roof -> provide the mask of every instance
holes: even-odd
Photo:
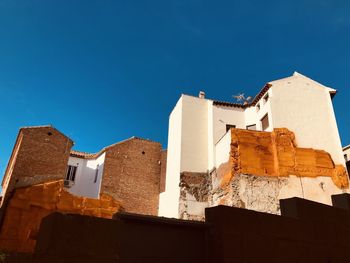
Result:
[[[337,91],[334,89],[323,85],[301,74],[297,72],[294,72],[293,75],[288,77],[277,80],[271,81],[265,84],[263,87],[250,103],[243,104],[239,103],[234,103],[222,101],[214,100],[213,103],[214,105],[231,107],[235,107],[245,109],[256,105],[258,102],[273,85],[276,82],[280,82],[280,81],[289,79],[297,77],[303,78],[318,84],[322,86],[328,90],[332,98],[334,97]]]
[[[214,105],[223,106],[235,107],[244,109],[253,106],[255,106],[257,103],[264,95],[269,89],[272,85],[269,83],[267,83],[254,98],[250,103],[243,104],[239,103],[235,103],[220,101],[214,100],[213,103]]]
[[[65,137],[69,140],[74,144],[74,141],[70,138],[54,127],[50,124],[48,125],[29,126],[26,126],[20,127],[19,131],[18,131],[14,147],[13,148],[10,157],[8,161],[4,175],[2,179],[1,185],[3,186],[4,183],[8,175],[9,169],[10,164],[14,157],[15,153],[15,151],[19,143],[19,139],[20,135],[23,130],[32,129],[45,128],[49,128],[53,129],[60,134]]]
[[[344,147],[343,146],[343,151],[350,149],[350,144],[348,145]]]
[[[102,154],[107,150],[117,145],[119,145],[135,139],[138,140],[146,141],[160,144],[161,143],[157,142],[151,140],[133,136],[134,137],[131,137],[122,141],[115,143],[105,147],[98,152],[96,153],[91,153],[75,150],[71,150],[70,152],[70,156],[84,159],[94,159],[101,155]]]
[[[74,141],[69,137],[63,133],[59,130],[54,127],[53,125],[49,124],[50,125],[46,125],[30,126],[26,126],[20,127],[19,132],[19,133],[23,130],[31,129],[48,128],[50,128],[54,130],[71,141],[72,141],[74,145]]]

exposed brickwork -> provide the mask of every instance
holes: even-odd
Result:
[[[166,176],[167,158],[167,150],[163,150],[161,154],[161,167],[160,184],[160,193],[164,192],[165,190],[166,180]]]
[[[43,127],[22,128],[19,132],[16,143],[3,180],[3,188],[7,193],[11,192],[13,188],[36,184],[39,183],[52,180],[63,179],[67,170],[67,166],[70,150],[73,144],[72,140],[67,137],[51,126],[41,126]]]
[[[14,252],[33,252],[36,242],[36,235],[39,229],[42,218],[56,211],[64,213],[87,215],[97,217],[108,218],[112,218],[113,214],[122,209],[121,205],[111,197],[105,194],[101,195],[100,199],[94,199],[79,197],[73,195],[64,190],[63,184],[63,180],[51,182],[16,189],[14,195],[9,201],[6,211],[0,234],[0,250],[4,250]]]
[[[101,184],[101,192],[109,194],[117,200],[120,200],[127,212],[131,212],[144,214],[157,215],[158,211],[160,186],[161,160],[161,144],[154,142],[137,138],[133,138],[120,143],[116,144],[106,148],[106,153],[103,176]]]

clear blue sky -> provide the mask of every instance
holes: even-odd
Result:
[[[290,75],[296,70],[322,83],[338,90],[334,103],[339,128],[343,144],[350,144],[349,100],[350,92],[350,2],[329,0],[277,1],[233,1],[168,0],[148,1],[31,0],[0,0],[0,176],[2,176],[12,149],[19,127],[33,125],[52,124],[75,141],[77,149],[94,153],[105,146],[134,135],[159,141],[166,147],[168,116],[181,93],[197,95],[199,90],[205,90],[207,97],[230,101],[232,95],[242,91],[249,95],[255,95],[266,82]]]

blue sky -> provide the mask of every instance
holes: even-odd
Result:
[[[199,90],[204,90],[209,98],[231,101],[231,96],[242,92],[254,96],[266,82],[291,75],[295,70],[339,91],[333,102],[343,145],[350,144],[349,102],[350,96],[350,1],[331,0],[275,1],[221,1],[177,0],[122,1],[14,0],[0,0],[0,172],[2,176],[20,126],[52,124],[75,141],[77,149],[94,153],[105,146],[134,135],[158,141],[166,147],[168,116],[181,93],[197,95]]]

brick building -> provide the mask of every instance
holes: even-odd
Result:
[[[57,180],[64,180],[65,189],[73,195],[98,199],[102,193],[108,194],[120,202],[126,211],[143,214],[158,215],[159,196],[161,189],[161,172],[164,168],[165,162],[161,162],[162,158],[162,148],[160,143],[135,137],[126,140],[106,147],[97,153],[93,154],[72,150],[73,141],[58,130],[51,126],[37,126],[20,128],[2,183],[2,203],[10,196],[14,189]]]

